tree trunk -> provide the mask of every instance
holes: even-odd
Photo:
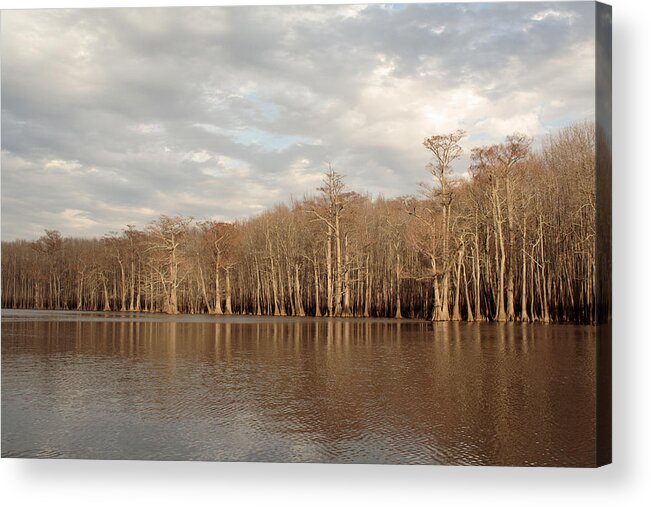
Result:
[[[527,267],[526,240],[527,234],[526,219],[523,226],[523,234],[522,257],[522,275],[521,298],[521,321],[527,322],[530,320],[527,311],[527,307],[528,303],[527,298]]]
[[[395,319],[402,319],[401,306],[401,295],[400,291],[401,275],[401,260],[400,253],[396,247],[396,265],[395,269],[396,285],[395,306],[396,304]]]
[[[335,238],[336,264],[336,272],[335,305],[335,309],[334,314],[336,317],[341,316],[342,312],[343,281],[343,262],[342,255],[341,234],[338,213],[335,217],[335,229],[334,234]]]
[[[321,317],[320,298],[320,292],[319,273],[317,260],[316,253],[314,253],[313,258],[314,279],[314,283],[315,317]]]
[[[464,250],[463,244],[458,251],[457,259],[456,278],[455,296],[453,312],[452,319],[454,321],[461,321],[460,300],[461,276],[461,268],[463,260]]]
[[[106,281],[103,277],[102,283],[103,281],[104,301],[104,311],[111,311],[110,305],[109,302],[109,295]]]
[[[198,263],[199,278],[199,282],[202,295],[205,304],[208,312],[208,314],[214,314],[214,309],[211,304],[210,300],[207,294],[206,287],[205,283],[202,269],[200,264]]]
[[[328,229],[327,243],[326,248],[326,258],[327,280],[327,304],[328,316],[334,316],[334,310],[333,283],[332,248],[332,231]]]
[[[350,281],[349,270],[350,272],[348,249],[348,236],[347,232],[344,236],[344,243],[343,276],[344,276],[342,289],[343,291],[343,301],[341,313],[342,317],[348,317],[351,315],[350,302]]]
[[[225,290],[226,292],[224,312],[227,316],[232,314],[232,295],[230,275],[230,267],[225,267],[225,283],[226,285]]]
[[[215,261],[214,267],[215,273],[214,271],[215,279],[215,293],[214,302],[213,313],[217,315],[222,315],[221,295],[219,265],[219,255]]]
[[[504,290],[506,263],[506,256],[502,225],[501,207],[496,187],[494,187],[493,191],[495,211],[496,230],[498,239],[499,249],[499,274],[497,294],[497,307],[495,316],[495,320],[499,322],[505,322],[507,318],[504,301]]]
[[[295,272],[294,295],[294,300],[295,314],[298,316],[305,316],[305,313],[302,302],[301,289],[299,267],[298,262],[295,265]]]

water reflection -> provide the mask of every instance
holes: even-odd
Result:
[[[589,466],[595,463],[595,329],[587,326],[505,325],[344,319],[220,318],[130,318],[49,313],[32,319],[24,312],[2,312],[2,455],[107,458],[480,464]]]

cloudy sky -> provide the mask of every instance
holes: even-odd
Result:
[[[162,213],[228,220],[250,216],[276,203],[314,191],[329,160],[352,189],[389,196],[416,193],[418,182],[426,179],[427,152],[422,145],[423,137],[462,128],[469,132],[463,148],[499,141],[514,130],[540,137],[569,122],[594,116],[594,5],[590,2],[560,3],[462,4],[8,11],[2,12],[2,143],[1,176],[2,239],[37,238],[47,227],[74,236],[100,235],[128,224],[142,226]],[[454,170],[463,173],[468,161],[465,157]]]

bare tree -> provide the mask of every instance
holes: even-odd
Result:
[[[179,267],[181,263],[180,247],[183,240],[193,219],[189,217],[170,217],[163,215],[157,220],[151,223],[146,230],[149,236],[149,246],[147,250],[152,256],[150,265],[159,276],[163,291],[163,313],[178,314],[178,288],[187,274],[180,274]]]
[[[442,274],[441,295],[437,298],[438,303],[432,316],[433,320],[450,320],[448,299],[452,259],[450,253],[450,219],[451,209],[454,193],[454,181],[451,176],[451,164],[462,156],[463,151],[459,143],[466,134],[462,129],[446,135],[437,135],[426,138],[423,143],[426,149],[432,153],[434,160],[426,166],[437,184],[431,191],[432,201],[438,202],[442,209],[441,225],[442,233]]]
[[[209,221],[194,224],[192,218],[162,216],[141,230],[131,226],[100,239],[67,238],[50,229],[38,240],[2,242],[2,303],[3,307],[118,311],[235,313],[263,315],[311,315],[414,318],[441,320],[474,320],[564,322],[595,322],[604,304],[596,299],[599,292],[596,219],[595,128],[589,122],[566,127],[543,140],[539,149],[532,150],[531,138],[516,133],[502,143],[472,149],[467,178],[453,178],[452,164],[460,159],[463,132],[426,138],[424,145],[433,157],[427,169],[433,179],[422,194],[389,199],[347,191],[342,176],[328,166],[321,185],[313,194],[235,223]]]

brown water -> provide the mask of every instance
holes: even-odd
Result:
[[[592,466],[595,459],[595,331],[590,326],[467,324],[388,320],[182,316],[23,311],[2,310],[2,456],[75,458],[368,463],[472,464]]]

